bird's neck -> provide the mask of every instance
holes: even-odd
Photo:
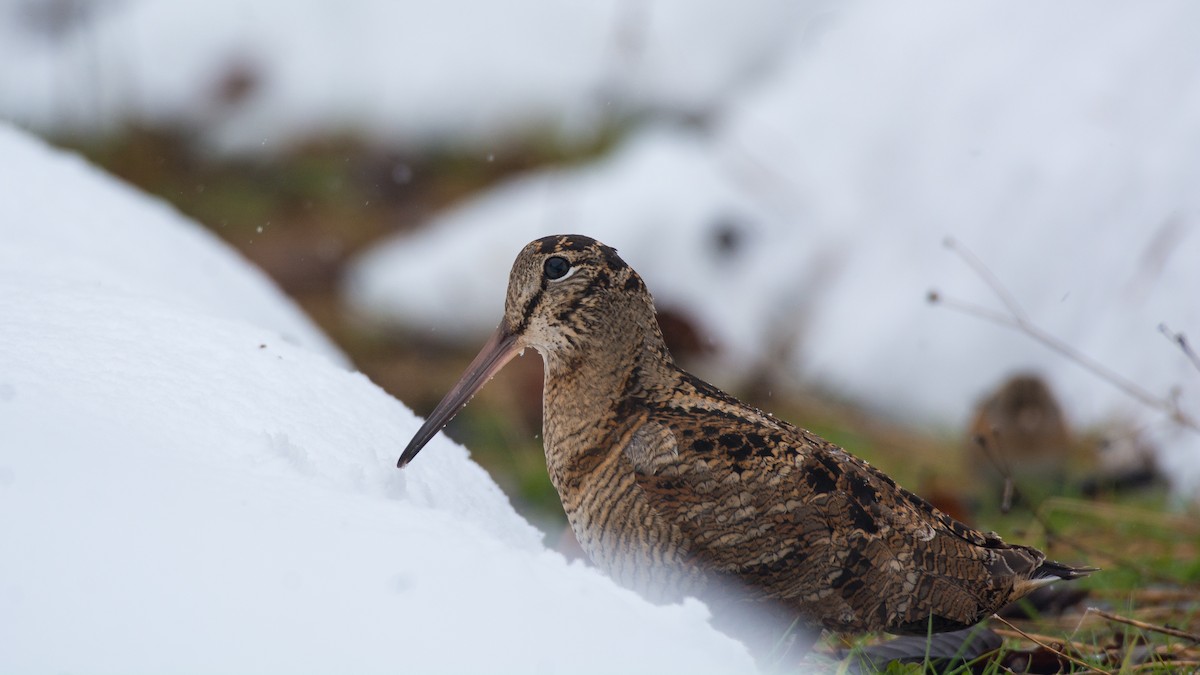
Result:
[[[602,446],[605,438],[617,428],[639,401],[671,389],[681,376],[665,346],[657,321],[651,308],[648,315],[637,321],[626,320],[611,323],[597,330],[571,347],[544,353],[545,375],[543,410],[543,433],[548,462],[553,473],[556,466],[567,466],[579,455]]]

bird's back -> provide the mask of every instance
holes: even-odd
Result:
[[[594,502],[582,494],[577,507],[589,502],[596,513],[572,519],[578,535],[584,543],[606,537],[618,551],[640,546],[642,560],[660,563],[659,577],[674,569],[679,587],[710,592],[721,586],[732,588],[745,600],[788,606],[807,622],[840,631],[880,630],[904,634],[968,627],[1050,579],[1075,576],[1071,568],[1051,563],[1037,549],[1007,544],[994,534],[976,531],[940,512],[863,461],[812,434],[741,403],[700,380],[682,373],[672,387],[646,390],[620,404],[623,423],[610,440],[609,452],[596,448],[606,462],[589,482]],[[637,532],[596,531],[600,524],[612,529],[614,522]]]

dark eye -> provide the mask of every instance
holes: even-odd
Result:
[[[570,263],[564,258],[557,256],[547,258],[544,264],[544,273],[546,277],[551,280],[557,280],[562,278],[567,275],[571,268]]]

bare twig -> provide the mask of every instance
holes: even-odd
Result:
[[[998,620],[1023,637],[1073,663],[1082,666],[1090,671],[1095,670],[1095,666],[1070,655],[1059,649],[1054,648],[1049,642],[1037,639],[1038,637],[1045,638],[1045,636],[1035,636],[1024,631],[1014,625],[996,614],[992,614],[992,618]],[[1061,645],[1069,643],[1070,641],[1053,640]],[[1106,673],[1109,671],[1097,671],[1102,673]]]
[[[946,237],[943,242],[945,246],[960,256],[993,291],[1005,306],[1016,321],[1023,324],[1029,323],[1028,316],[999,280],[984,263],[967,248],[961,245],[952,237]]]
[[[1007,476],[1004,482],[1000,508],[1001,514],[1007,514],[1011,511],[1016,491],[1014,479],[1010,476]]]
[[[1012,315],[1007,314],[969,303],[946,297],[936,290],[931,290],[926,297],[931,304],[940,304],[970,315],[998,324],[1010,327],[1022,327]]]
[[[1194,431],[1200,432],[1200,422],[1183,411],[1173,398],[1166,398],[1156,395],[1064,342],[1033,323],[995,276],[979,259],[954,239],[946,238],[945,245],[963,259],[983,280],[1007,308],[1008,313],[997,312],[968,302],[947,298],[937,291],[931,291],[928,295],[929,301],[967,314],[1022,331],[1038,342],[1083,367],[1145,405],[1163,412],[1176,422]]]
[[[1093,607],[1088,607],[1086,611],[1089,613],[1093,613],[1111,621],[1128,625],[1144,630],[1160,633],[1200,643],[1200,634],[1192,633],[1169,627],[1149,623],[1118,615]]]
[[[1160,323],[1159,329],[1164,335],[1179,347],[1197,370],[1200,370],[1200,356],[1192,348],[1185,334],[1181,332],[1179,333],[1172,333],[1165,323]]]

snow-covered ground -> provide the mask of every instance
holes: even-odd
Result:
[[[1004,312],[1004,306],[966,262],[942,244],[950,236],[984,262],[1036,325],[1159,396],[1177,395],[1184,410],[1200,416],[1200,374],[1158,330],[1161,323],[1200,342],[1200,107],[1200,5],[1180,0],[1141,4],[1081,1],[1045,4],[927,2],[843,5],[816,29],[797,34],[772,75],[732,103],[710,131],[647,128],[595,165],[522,177],[437,218],[418,234],[385,243],[358,261],[347,295],[363,313],[413,329],[475,342],[499,320],[508,265],[525,241],[553,232],[583,232],[615,246],[646,279],[661,305],[685,310],[714,338],[728,367],[745,368],[784,342],[794,345],[789,371],[916,422],[961,426],[977,397],[1016,369],[1044,373],[1078,426],[1118,417],[1137,419],[1161,447],[1163,466],[1183,491],[1200,492],[1200,433],[1182,432],[1105,381],[1015,331],[926,302],[928,290]]]
[[[742,646],[711,629],[700,603],[654,607],[594,571],[551,552],[460,445],[439,436],[410,469],[394,469],[397,453],[419,424],[412,412],[346,366],[344,357],[260,274],[214,238],[166,206],[7,126],[0,127],[0,431],[0,672],[750,672],[754,667]]]
[[[825,2],[677,0],[595,0],[565,3],[554,0],[399,2],[392,0],[190,0],[82,0],[75,2],[0,0],[0,116],[41,131],[89,131],[131,122],[178,125],[228,149],[244,152],[276,149],[312,134],[357,133],[395,145],[464,144],[501,145],[508,135],[552,131],[570,137],[595,131],[605,120],[648,110],[697,115],[714,107],[777,56],[798,25],[810,22]]]

